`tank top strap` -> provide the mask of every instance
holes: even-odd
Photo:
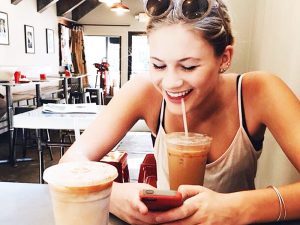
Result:
[[[238,99],[238,107],[239,117],[240,127],[244,126],[243,125],[243,120],[242,105],[242,81],[244,74],[240,75],[239,74],[238,83],[238,87],[237,85],[238,91],[237,89]]]
[[[158,126],[158,129],[161,124],[163,128],[164,126],[164,120],[165,110],[166,102],[163,98],[162,104],[161,102],[161,107]]]

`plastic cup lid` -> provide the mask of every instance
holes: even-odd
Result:
[[[118,175],[117,169],[113,166],[105,163],[89,161],[85,161],[83,162],[68,162],[55,165],[50,167],[46,169],[43,176],[44,180],[48,183],[56,186],[71,187],[84,187],[95,186],[109,183],[113,181]]]

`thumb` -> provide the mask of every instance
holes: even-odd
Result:
[[[179,191],[182,195],[184,200],[185,200],[198,194],[204,192],[208,191],[209,189],[206,188],[202,186],[198,185],[180,185],[178,189],[178,193]]]

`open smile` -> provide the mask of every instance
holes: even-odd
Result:
[[[170,101],[174,103],[180,103],[182,98],[184,98],[190,94],[192,90],[193,89],[189,89],[184,91],[178,92],[174,92],[166,91],[167,96]]]

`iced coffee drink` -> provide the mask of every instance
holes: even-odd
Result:
[[[187,137],[184,132],[175,132],[166,135],[166,140],[168,155],[169,174],[170,190],[177,190],[179,186],[183,184],[196,185],[203,185],[206,164],[207,160],[207,156],[210,149],[211,145],[212,138],[206,135],[194,133],[189,133]]]
[[[54,216],[56,225],[108,225],[109,209],[109,202],[112,184],[114,179],[116,178],[118,174],[116,168],[108,164],[97,162],[67,162],[50,167],[45,170],[43,178],[49,185],[53,208]]]

